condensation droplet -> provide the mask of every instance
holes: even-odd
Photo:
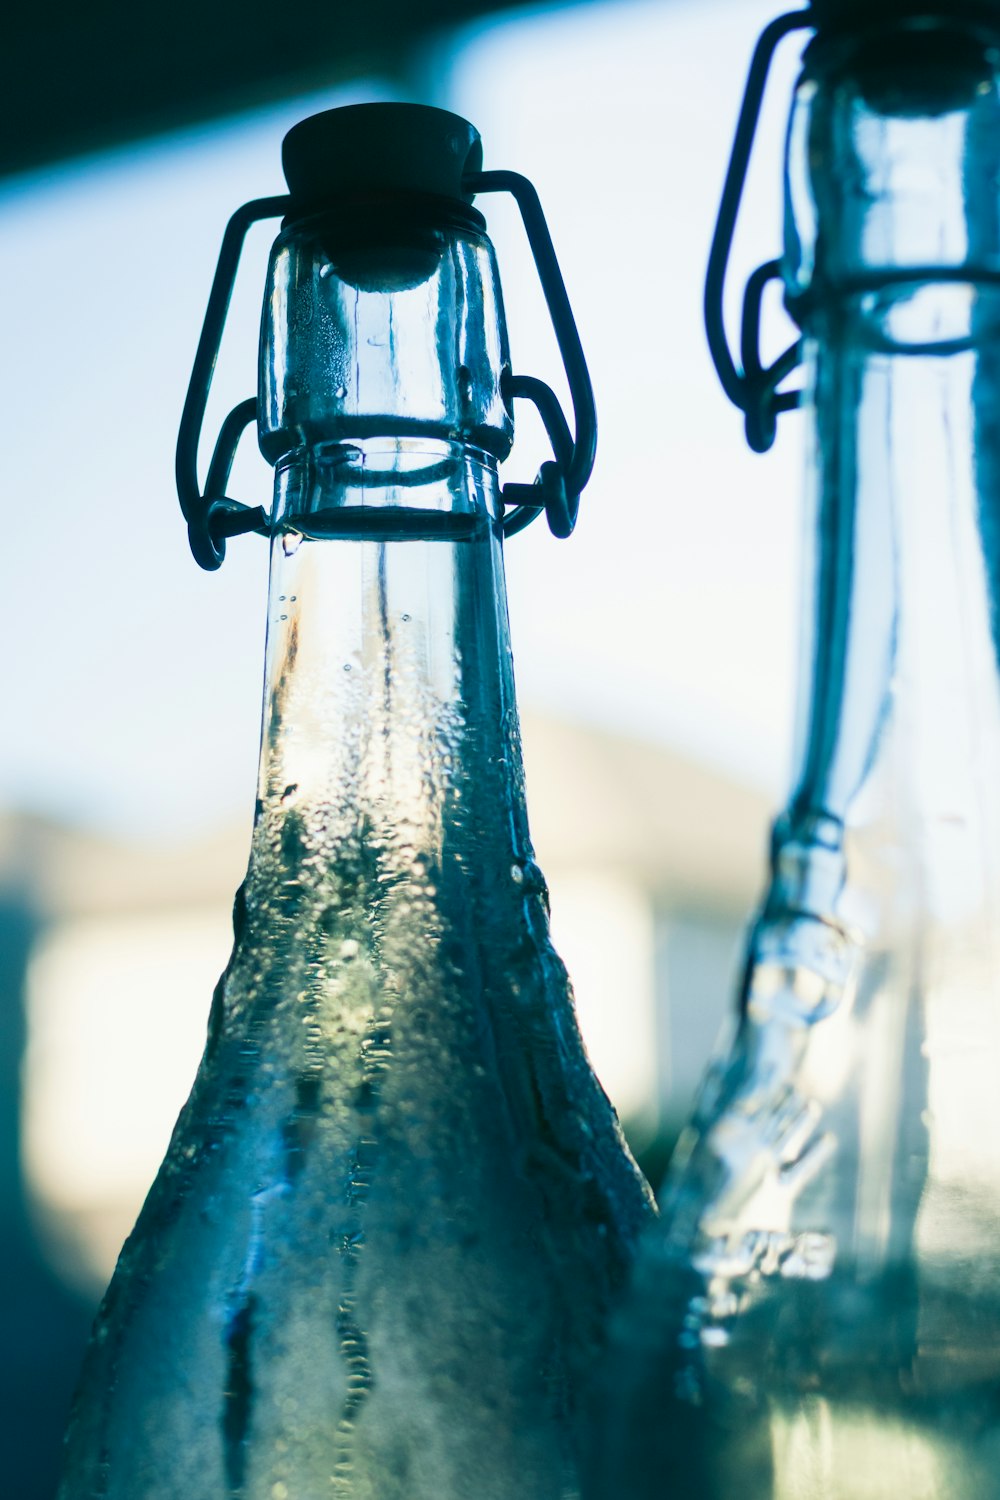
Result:
[[[291,556],[297,551],[303,540],[302,534],[294,531],[289,531],[284,536],[282,540],[283,551],[286,556]]]
[[[333,272],[333,267],[331,263],[327,262],[320,266],[319,271],[319,275],[321,279],[327,279]]]
[[[353,669],[350,663],[345,663],[343,669],[345,672],[349,672]]]
[[[411,618],[410,614],[404,612],[401,617],[402,621],[406,623],[410,622]]]
[[[347,388],[343,385],[338,385],[335,389],[334,394],[336,399],[344,399],[347,394]]]
[[[520,865],[515,864],[511,866],[511,879],[517,884],[522,884],[524,880],[524,870]]]
[[[282,622],[287,621],[288,617],[287,613],[281,613],[278,619]]]

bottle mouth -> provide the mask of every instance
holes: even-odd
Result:
[[[285,224],[317,223],[340,278],[364,291],[399,291],[421,284],[433,274],[445,249],[444,235],[453,230],[483,234],[486,220],[473,206],[465,179],[482,169],[482,142],[473,125],[451,112],[428,106],[393,103],[369,103],[325,111],[301,121],[285,137],[281,153],[292,204]]]
[[[848,78],[864,104],[879,115],[900,118],[932,118],[969,107],[985,85],[991,85],[998,65],[997,52],[1000,47],[1000,5],[996,9],[991,24],[986,24],[960,9],[950,14],[915,14],[904,6],[888,15],[877,6],[865,17],[859,9],[848,9],[840,23],[821,28],[804,53],[804,75],[828,87]]]
[[[482,214],[471,205],[440,195],[370,192],[344,194],[317,207],[297,207],[284,219],[283,227],[306,228],[316,235],[326,254],[333,272],[345,283],[365,292],[389,293],[409,290],[429,280],[435,273],[456,232],[472,238],[485,237],[486,223]]]

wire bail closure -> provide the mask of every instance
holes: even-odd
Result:
[[[739,114],[710,251],[704,291],[704,321],[711,356],[724,391],[734,405],[744,413],[747,442],[753,452],[764,453],[775,443],[778,415],[801,405],[802,391],[779,391],[779,387],[801,360],[801,340],[797,340],[772,364],[764,365],[760,351],[760,325],[763,295],[768,282],[781,279],[781,260],[767,261],[750,276],[744,295],[741,323],[740,358],[742,369],[735,363],[726,334],[723,307],[726,275],[747,172],[771,64],[779,43],[794,30],[817,27],[811,8],[779,16],[764,29],[754,50]]]
[[[463,179],[463,188],[470,193],[509,192],[518,206],[553,325],[569,387],[574,414],[574,437],[554,391],[537,377],[507,375],[501,389],[509,408],[515,398],[527,399],[535,405],[553,448],[554,460],[542,464],[534,484],[505,483],[500,496],[512,512],[503,519],[504,535],[512,535],[523,529],[544,510],[553,535],[566,539],[576,526],[581,492],[592,474],[596,453],[597,431],[596,407],[587,364],[566,289],[540,201],[532,183],[520,173],[500,170],[470,174]]]
[[[763,363],[760,352],[760,329],[763,294],[769,282],[783,279],[780,258],[762,264],[749,278],[744,293],[740,337],[740,368],[735,362],[726,334],[723,309],[726,274],[749,163],[771,63],[780,42],[794,30],[812,29],[821,35],[834,18],[838,0],[811,0],[807,8],[777,17],[761,34],[752,57],[738,119],[710,251],[704,290],[704,321],[712,360],[726,395],[744,413],[747,442],[753,452],[763,453],[774,444],[779,414],[802,405],[803,391],[778,389],[801,361],[802,339],[795,340],[770,366]],[[820,277],[807,293],[786,293],[785,305],[792,318],[803,328],[817,303],[835,296],[854,296],[916,281],[943,284],[959,280],[993,288],[1000,285],[1000,269],[977,261],[961,266],[930,264],[903,267],[873,266],[864,274],[834,280]],[[926,6],[907,0],[882,0],[886,20],[905,17],[911,8],[915,13],[940,12],[948,19],[981,19],[987,7],[974,0],[940,0]],[[866,0],[858,0],[849,7],[845,2],[842,22],[860,26]],[[878,19],[879,0],[869,0],[869,6]],[[989,8],[1000,10],[1000,0],[993,0]]]
[[[597,420],[591,380],[563,278],[536,190],[527,178],[510,171],[469,173],[463,180],[463,189],[471,194],[509,191],[518,205],[553,324],[573,403],[575,436],[553,390],[540,378],[503,373],[500,392],[509,411],[515,399],[531,400],[540,415],[555,456],[542,464],[534,484],[506,483],[500,493],[506,511],[501,526],[506,537],[518,533],[544,511],[553,535],[567,538],[575,528],[581,492],[592,474],[596,452]],[[258,416],[255,396],[238,404],[223,421],[202,491],[197,470],[198,450],[210,389],[244,241],[253,223],[291,213],[293,198],[283,195],[250,201],[231,216],[225,231],[180,422],[175,461],[176,488],[194,559],[206,570],[216,570],[225,558],[227,538],[251,532],[268,535],[270,518],[262,507],[247,506],[225,494],[241,434]]]
[[[242,249],[248,231],[255,222],[284,215],[292,204],[288,194],[250,201],[232,215],[225,230],[181,417],[175,456],[175,481],[181,510],[188,527],[189,544],[195,560],[208,571],[216,570],[225,558],[226,538],[252,531],[266,535],[270,526],[263,507],[249,507],[227,497],[225,493],[239,440],[246,427],[256,419],[257,398],[248,398],[233,409],[223,423],[211,460],[204,492],[199,483],[197,468],[198,449],[209,393]]]

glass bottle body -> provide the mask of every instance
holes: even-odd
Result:
[[[69,1437],[63,1500],[222,1500],[360,1500],[560,1497],[577,1493],[577,1393],[649,1201],[577,1034],[569,982],[548,938],[546,891],[528,841],[508,640],[495,458],[467,442],[468,400],[430,422],[397,421],[421,319],[403,317],[397,301],[459,257],[444,235],[421,262],[396,242],[380,287],[345,284],[323,249],[297,278],[274,273],[265,318],[263,446],[277,462],[261,778],[249,873],[235,905],[235,951],[213,1001],[206,1054],[166,1157],[100,1312]],[[464,333],[503,344],[467,277],[461,307],[430,321],[437,348],[457,357],[441,384],[468,393]],[[342,376],[322,364],[344,357],[336,338],[307,340],[318,311],[303,299],[324,295],[353,345]],[[377,390],[383,433],[360,410],[364,389]],[[509,420],[500,408],[498,448],[508,441]]]
[[[795,225],[788,278],[815,290],[806,357],[814,409],[811,573],[797,773],[791,797],[773,831],[771,881],[750,935],[735,1033],[708,1073],[662,1194],[663,1225],[649,1234],[617,1332],[606,1390],[613,1414],[596,1493],[754,1500],[963,1500],[1000,1493],[1000,1093],[1000,687],[996,539],[1000,508],[994,429],[1000,300],[975,274],[997,264],[996,209],[980,189],[997,163],[997,88],[980,49],[959,47],[955,68],[936,71],[931,48],[947,56],[948,36],[915,43],[908,65],[855,63],[838,77],[806,81],[791,132]]]

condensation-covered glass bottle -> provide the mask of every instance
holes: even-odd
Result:
[[[497,462],[510,450],[512,422],[500,388],[509,362],[493,251],[461,178],[479,143],[463,120],[419,107],[361,106],[305,122],[285,145],[293,197],[271,256],[263,320],[258,422],[260,447],[276,468],[260,788],[249,873],[235,903],[235,950],[214,998],[204,1059],[159,1175],[122,1255],[96,1324],[70,1429],[61,1500],[453,1500],[569,1497],[577,1492],[577,1392],[650,1201],[581,1048],[567,976],[549,941],[545,888],[527,834],[504,590]]]
[[[610,1500],[994,1500],[1000,1495],[1000,239],[1000,6],[839,4],[825,5],[796,93],[789,136],[785,294],[804,331],[812,444],[800,739],[792,794],[773,831],[770,884],[750,934],[734,1036],[710,1067],[661,1196],[662,1219],[644,1241],[601,1384],[602,1440],[586,1493]]]

